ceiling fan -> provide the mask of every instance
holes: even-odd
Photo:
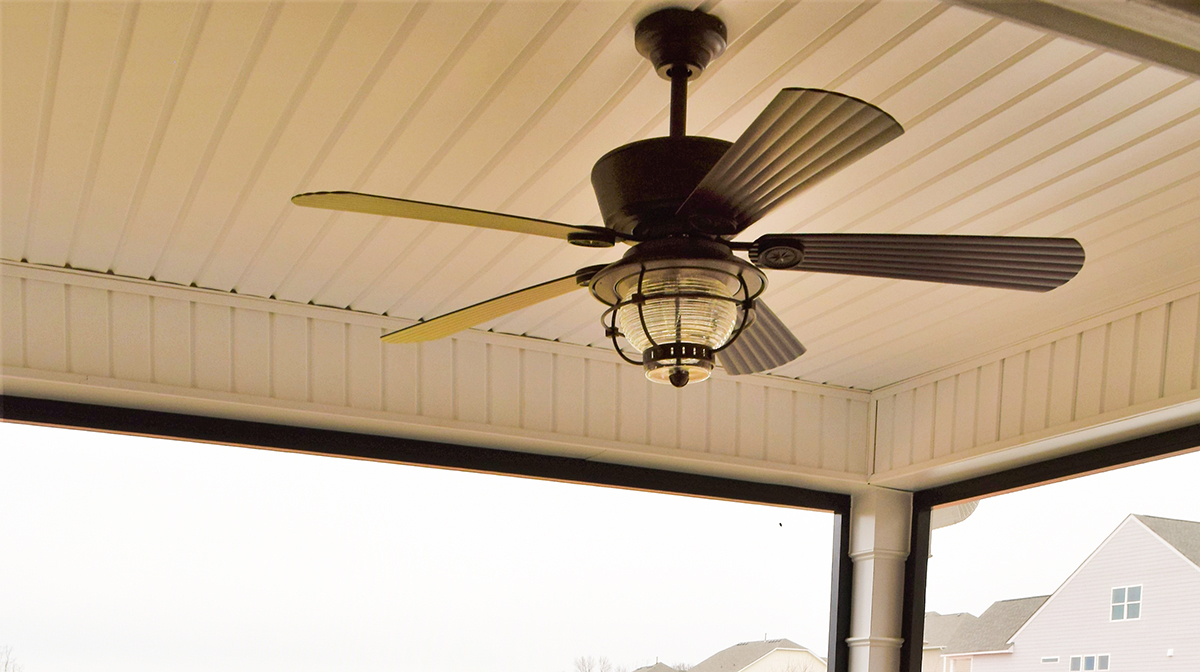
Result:
[[[726,28],[717,17],[698,11],[669,7],[646,16],[636,25],[635,46],[671,84],[670,135],[634,142],[609,151],[594,166],[591,177],[605,226],[578,226],[479,210],[343,191],[306,193],[291,198],[296,205],[496,229],[557,238],[582,247],[611,247],[618,241],[633,245],[620,260],[526,288],[383,335],[385,342],[402,343],[434,340],[584,287],[608,307],[600,318],[620,357],[645,368],[648,379],[678,387],[708,378],[716,359],[732,375],[767,371],[803,355],[805,348],[760,298],[768,282],[761,268],[871,276],[1044,292],[1062,285],[1078,273],[1086,257],[1080,243],[1068,238],[886,234],[767,234],[750,243],[731,239],[783,202],[904,133],[902,127],[887,113],[864,101],[833,92],[801,88],[784,88],[735,143],[685,134],[687,87],[726,46]],[[626,355],[616,340],[621,336],[641,353],[641,362]],[[749,262],[732,254],[747,251]]]

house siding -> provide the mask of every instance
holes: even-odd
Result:
[[[973,672],[1013,671],[1068,672],[1071,655],[1110,654],[1109,672],[1194,672],[1200,669],[1200,570],[1133,518],[1129,518],[1092,557],[1013,638],[1013,653],[974,657]],[[1140,620],[1110,621],[1111,588],[1142,585],[1142,606]],[[1058,663],[1042,663],[1040,658],[1058,656]]]

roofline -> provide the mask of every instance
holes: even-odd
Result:
[[[1130,517],[1137,521],[1138,524],[1148,531],[1172,552],[1199,571],[1200,571],[1200,565],[1195,562],[1182,553],[1179,549],[1172,544],[1138,518],[1138,514],[1130,514]],[[1178,519],[1164,519],[1167,520],[1178,520],[1181,522],[1196,522],[1194,521],[1185,521]],[[1150,518],[1155,516],[1146,516]]]
[[[942,654],[942,658],[956,657],[961,656],[988,655],[1013,653],[1013,649],[1010,645],[1010,649],[987,651],[963,652],[959,652]]]
[[[1083,570],[1102,549],[1132,520],[1136,520],[1134,513],[1128,515],[1087,557],[1051,594],[1026,620],[1010,637],[1006,642],[1011,646],[1016,638],[1026,627],[1032,621],[1059,595],[1062,590],[1079,572]]]
[[[798,651],[808,653],[819,660],[824,660],[809,649],[797,643],[795,647],[787,646],[779,646],[771,649],[762,654],[760,657],[746,664],[743,669],[755,664],[763,659],[775,651],[780,650]],[[743,642],[739,644],[757,643],[757,641],[752,642]]]

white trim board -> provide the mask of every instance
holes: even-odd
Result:
[[[378,337],[399,322],[390,318],[92,274],[8,264],[3,265],[3,389],[11,394],[341,429],[559,455],[848,492],[866,484],[870,414],[869,393],[758,375],[732,378],[719,373],[708,383],[679,390],[648,382],[639,368],[618,362],[610,351],[475,331],[428,344],[397,346],[382,344]]]

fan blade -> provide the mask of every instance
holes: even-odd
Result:
[[[300,206],[455,224],[523,233],[566,240],[571,233],[593,232],[594,229],[499,213],[346,191],[302,193],[291,198],[292,202]]]
[[[902,134],[904,129],[887,113],[864,101],[837,93],[814,89],[784,88],[702,180],[678,211],[684,215],[699,215],[706,219],[733,221],[738,232],[745,229],[794,194],[815,184]]]
[[[727,372],[732,375],[740,375],[765,371],[775,368],[794,360],[805,353],[806,349],[793,334],[766,305],[763,301],[759,300],[754,303],[753,313],[754,321],[741,332],[733,343],[718,353],[718,359]]]
[[[436,317],[387,334],[381,337],[385,343],[410,343],[436,340],[516,311],[585,287],[598,270],[603,269],[603,265],[582,268],[574,274],[519,290]]]
[[[1064,284],[1080,272],[1086,255],[1078,241],[1068,238],[899,234],[768,234],[755,241],[750,250],[751,261],[766,268],[858,275],[1045,292]]]

